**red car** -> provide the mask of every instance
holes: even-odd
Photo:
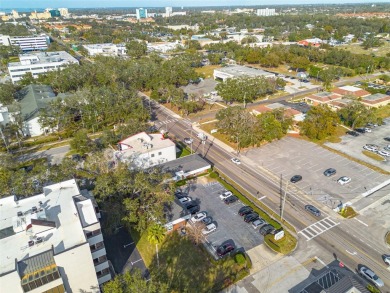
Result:
[[[235,249],[234,245],[231,243],[228,243],[224,244],[218,247],[216,251],[218,256],[222,257],[226,255]]]

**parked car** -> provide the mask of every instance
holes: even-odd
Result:
[[[205,235],[209,234],[210,233],[211,233],[216,230],[216,225],[213,223],[208,224],[202,231],[202,234]]]
[[[264,220],[260,218],[252,222],[252,226],[255,230],[256,229],[266,223],[265,220]]]
[[[206,212],[200,212],[198,213],[194,216],[191,218],[191,222],[195,223],[196,222],[202,221],[203,219],[207,217],[207,216]]]
[[[179,199],[180,203],[184,204],[189,202],[193,200],[189,197],[185,196],[186,197],[182,197]]]
[[[184,138],[184,142],[187,144],[192,144],[193,143],[193,139],[191,138]]]
[[[365,132],[370,133],[372,132],[371,128],[366,127],[365,129],[364,127]]]
[[[293,183],[296,183],[302,180],[302,176],[300,175],[295,175],[289,180]]]
[[[384,147],[384,150],[389,151],[390,151],[390,145],[388,145]]]
[[[240,165],[241,163],[241,161],[239,159],[235,158],[231,158],[231,161],[235,164]]]
[[[200,206],[198,205],[194,205],[196,206],[192,206],[191,208],[188,208],[189,213],[192,214],[198,213],[200,210]]]
[[[358,128],[354,129],[354,131],[360,133],[364,134],[366,132],[365,129],[366,128]]]
[[[225,191],[221,194],[220,195],[220,199],[223,200],[224,200],[229,197],[233,195],[234,194],[230,191]]]
[[[237,197],[232,195],[233,196],[230,196],[224,200],[224,203],[228,205],[237,201],[238,199]]]
[[[243,206],[245,207],[240,208],[238,212],[239,215],[242,216],[246,215],[254,211],[253,210],[250,206]]]
[[[265,224],[267,225],[263,225],[260,229],[259,231],[261,235],[265,236],[265,235],[269,234],[276,229],[270,224]]]
[[[390,157],[390,152],[389,152],[385,150],[379,150],[377,153],[380,155],[388,157]]]
[[[333,168],[329,168],[325,170],[323,174],[327,177],[328,177],[332,176],[336,174],[336,169]]]
[[[382,287],[384,286],[384,282],[371,270],[364,266],[362,266],[359,270],[360,275],[361,275],[368,280],[374,283],[376,287]]]
[[[340,185],[344,185],[349,183],[351,182],[351,178],[346,176],[344,176],[340,177],[337,181]]]
[[[216,252],[218,256],[222,257],[226,255],[235,250],[235,248],[234,244],[229,242],[221,245],[217,248]]]
[[[390,137],[385,137],[384,140],[390,142]]]
[[[306,205],[305,208],[305,210],[309,211],[311,213],[315,216],[319,217],[321,214],[321,213],[318,209],[311,205]]]
[[[203,224],[207,225],[211,223],[212,222],[212,218],[208,216],[209,217],[205,217],[205,218],[201,220]]]
[[[379,149],[377,148],[372,146],[366,145],[362,147],[364,148],[363,149],[367,150],[368,151],[375,152]]]
[[[359,136],[359,133],[355,131],[347,131],[346,134],[356,137]]]
[[[248,223],[251,222],[255,221],[255,220],[259,219],[259,215],[257,213],[254,212],[250,213],[246,215],[245,214],[244,221]]]

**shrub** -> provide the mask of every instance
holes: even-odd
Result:
[[[219,174],[217,172],[213,171],[211,173],[210,171],[210,176],[209,174],[210,178],[215,179],[219,177]]]
[[[241,253],[237,253],[235,256],[235,262],[240,265],[242,265],[246,263],[246,259],[244,255]]]
[[[186,180],[180,180],[176,182],[175,185],[178,187],[186,185]]]
[[[366,289],[372,293],[381,293],[381,291],[377,288],[374,286],[370,284],[368,284],[366,288],[368,288]]]

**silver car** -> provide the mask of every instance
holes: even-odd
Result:
[[[375,284],[375,286],[379,287],[383,287],[384,286],[384,282],[372,271],[366,267],[362,266],[359,271],[360,274],[368,280]]]

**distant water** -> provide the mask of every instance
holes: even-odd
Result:
[[[4,8],[4,9],[0,7],[0,11],[2,12],[11,13],[13,9],[14,10],[15,10],[19,13],[28,13],[36,11],[38,12],[42,12],[47,8],[13,8],[15,9],[9,8]]]

